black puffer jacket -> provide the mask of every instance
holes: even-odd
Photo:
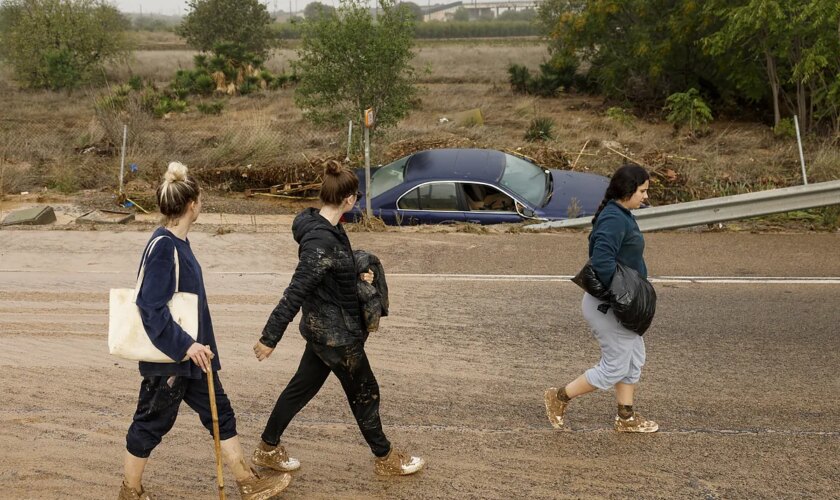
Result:
[[[357,292],[362,310],[364,320],[367,331],[371,333],[378,330],[380,318],[388,316],[389,302],[388,288],[383,267],[378,257],[371,253],[358,249],[354,253],[357,273],[361,274],[370,271],[374,271],[374,282],[370,284],[362,280],[357,281]]]
[[[300,213],[293,222],[292,231],[295,239],[299,244],[299,263],[290,282],[278,304],[271,314],[262,332],[261,343],[269,347],[275,347],[282,337],[288,325],[302,307],[303,313],[300,325],[300,332],[307,341],[330,346],[342,346],[365,340],[367,333],[363,325],[356,285],[359,279],[350,242],[341,225],[333,226],[312,207]]]

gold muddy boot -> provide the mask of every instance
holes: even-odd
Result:
[[[270,451],[265,451],[259,448],[255,449],[253,454],[252,461],[255,465],[283,472],[293,471],[300,468],[300,460],[290,457],[285,449],[282,445],[278,445]]]
[[[392,448],[388,455],[384,457],[375,459],[375,473],[379,475],[389,476],[406,475],[412,474],[422,469],[425,465],[425,461],[423,458],[410,456],[401,451]]]
[[[128,486],[123,482],[119,493],[118,500],[151,500],[151,498],[147,492],[141,487],[140,492]]]
[[[236,481],[240,495],[242,500],[266,500],[274,498],[282,492],[288,486],[291,481],[291,475],[287,473],[268,473],[261,476],[257,472],[252,469],[253,477],[242,481]]]
[[[654,421],[646,419],[639,414],[634,412],[632,416],[626,419],[616,415],[614,426],[615,430],[619,432],[644,433],[652,433],[658,431],[659,425]]]
[[[550,388],[545,391],[544,397],[546,412],[549,420],[554,428],[564,430],[569,430],[565,425],[564,417],[568,402],[561,401],[558,396],[558,388]]]

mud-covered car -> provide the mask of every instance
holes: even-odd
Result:
[[[371,169],[370,195],[373,214],[391,225],[428,224],[467,222],[480,224],[515,223],[529,219],[554,220],[595,214],[610,180],[600,175],[544,168],[523,157],[495,150],[477,149],[437,149],[417,152],[386,165]],[[365,171],[361,169],[356,171],[360,181],[360,190],[363,194],[354,210],[345,214],[344,221],[356,221],[362,216],[365,205]]]

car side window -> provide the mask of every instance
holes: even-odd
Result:
[[[466,202],[471,212],[472,211],[515,212],[515,205],[514,200],[494,187],[480,184],[464,183],[462,185],[464,189]]]
[[[419,197],[419,188],[415,188],[405,195],[399,200],[398,207],[399,209],[410,210],[420,210]]]
[[[402,197],[399,203],[399,208],[409,210],[450,211],[459,211],[457,192],[456,187],[454,183],[432,183],[418,187]]]

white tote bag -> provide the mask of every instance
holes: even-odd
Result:
[[[135,289],[111,289],[109,307],[109,334],[108,341],[110,354],[124,359],[160,363],[171,363],[175,362],[153,345],[142,322],[136,299],[143,282],[146,259],[160,239],[167,236],[160,236],[152,241],[144,255]],[[198,330],[198,295],[179,291],[179,259],[177,249],[174,250],[176,283],[174,295],[167,305],[173,319],[191,338],[196,339]]]

